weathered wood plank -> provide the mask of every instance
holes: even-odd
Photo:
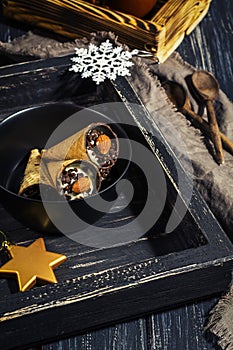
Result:
[[[205,69],[212,72],[218,80],[221,88],[233,102],[233,92],[232,88],[233,74],[233,63],[232,59],[233,55],[233,2],[230,0],[214,0],[211,5],[209,12],[205,18],[191,34],[187,36],[177,50],[186,61],[200,69]],[[210,298],[210,299],[190,304],[183,307],[155,314],[149,318],[148,327],[148,336],[150,345],[149,350],[175,350],[179,349],[194,350],[220,350],[216,343],[216,339],[203,331],[207,321],[209,312],[218,299]]]
[[[188,36],[184,40],[182,44],[178,49],[183,58],[196,67],[200,69],[204,69],[213,73],[219,82],[221,88],[233,102],[232,84],[233,78],[233,65],[232,61],[233,53],[233,35],[232,2],[229,0],[223,2],[219,0],[216,0],[211,3],[210,10],[206,17],[194,31]]]
[[[150,317],[147,324],[148,328],[148,335],[150,346],[147,350],[171,350],[175,349],[200,350],[217,350],[216,343],[209,335],[206,335],[204,329],[207,315],[216,302],[216,298],[211,300],[208,300],[197,303],[190,304],[185,306],[164,312],[155,314]]]
[[[42,350],[66,350],[70,349],[75,350],[88,350],[127,350],[131,349],[138,350],[147,350],[147,333],[146,324],[143,318],[126,323],[123,323],[96,331],[85,334],[78,337],[74,337],[64,340],[59,341],[55,343],[51,343],[47,345],[42,345]]]
[[[12,0],[6,0],[3,5],[3,13],[7,16],[23,22],[29,23],[36,27],[42,27],[66,37],[74,38],[86,36],[90,33],[102,30],[107,31],[114,31],[121,41],[130,46],[143,50],[146,48],[153,53],[159,58],[160,62],[164,62],[169,55],[174,51],[181,42],[187,32],[192,30],[207,13],[211,0],[202,0],[197,2],[192,0],[186,0],[185,3],[181,0],[168,0],[156,14],[149,20],[145,20],[139,19],[130,15],[112,11],[105,7],[101,7],[80,1],[62,1],[58,0],[48,1],[32,1],[22,0],[15,2]]]
[[[139,329],[130,322],[121,324],[98,331],[79,336],[44,346],[44,350],[56,350],[77,349],[86,350],[90,349],[99,350],[103,344],[110,344],[109,350],[113,346],[117,349],[143,349],[142,344],[145,344],[145,349],[156,350],[175,350],[179,349],[194,350],[210,350],[217,349],[213,343],[206,341],[203,331],[203,327],[209,311],[215,302],[215,298],[210,301],[195,303],[185,307],[165,312],[155,314],[150,320],[148,327],[148,341],[138,342],[142,333]],[[212,4],[208,15],[197,29],[192,33],[190,37],[185,39],[179,50],[185,59],[199,68],[205,68],[214,72],[220,83],[222,89],[233,99],[232,94],[232,43],[232,22],[233,4],[231,0],[215,0]],[[146,318],[134,322],[139,323],[143,323],[143,335],[147,335],[144,333]],[[128,336],[130,332],[137,341],[133,342]],[[11,37],[14,33],[12,28],[7,27]],[[130,347],[132,343],[134,347]]]
[[[75,330],[80,332],[84,330],[138,315],[176,303],[218,291],[226,288],[225,274],[231,266],[231,244],[194,189],[193,196],[186,216],[179,227],[172,233],[168,235],[157,235],[161,230],[153,230],[147,237],[123,246],[96,250],[91,250],[83,248],[66,241],[67,237],[47,237],[46,242],[49,250],[57,251],[68,255],[68,262],[57,269],[57,276],[59,280],[59,285],[38,287],[24,294],[12,293],[9,298],[9,291],[15,291],[15,286],[2,280],[3,285],[2,292],[8,298],[0,301],[1,319],[1,334],[7,334],[1,341],[6,348],[11,348],[13,343],[18,347],[23,346],[24,341],[35,343],[42,340],[42,335],[48,339],[53,339],[59,336],[61,332],[68,333]],[[157,144],[159,139],[155,137],[158,132],[146,111],[138,113],[131,107],[130,118],[141,125],[142,130],[146,129],[149,135],[154,135],[150,143],[153,151],[160,150],[160,164],[164,164],[164,169],[169,169],[169,180],[173,179],[173,184],[177,181],[176,170],[172,165],[172,156],[162,143]],[[124,92],[124,98],[125,106],[138,100],[129,85],[125,88],[126,80],[119,80],[115,87],[116,91]],[[24,238],[26,243],[34,238],[30,231],[20,234],[24,230],[18,229],[11,234],[17,239]],[[30,89],[24,89],[28,100],[29,95],[38,89],[38,80],[34,79],[30,80]],[[32,76],[41,75],[43,69],[46,74],[53,71],[41,66],[38,71],[36,61]],[[15,75],[15,80],[20,79],[20,71],[15,72],[15,67],[10,67],[6,79]],[[30,338],[23,340],[19,336],[26,336],[28,321],[38,326],[30,328]],[[218,275],[218,283],[207,284],[207,274],[210,281]],[[171,185],[167,199],[172,201],[174,188]],[[189,179],[183,172],[183,184],[189,186]],[[30,75],[23,64],[23,74]],[[157,193],[152,185],[149,193]],[[66,322],[58,322],[66,314]],[[210,234],[211,230],[215,230],[215,237]],[[102,224],[109,224],[104,217]],[[196,283],[194,275],[198,276],[198,283]],[[51,321],[54,325],[54,329],[50,327]],[[141,182],[141,178],[133,174]],[[203,219],[203,209],[206,215]],[[8,293],[5,285],[9,286]],[[155,293],[150,294],[153,288]],[[115,304],[120,306],[115,309]]]

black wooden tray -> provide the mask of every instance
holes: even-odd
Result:
[[[55,270],[59,283],[55,285],[36,286],[31,290],[23,293],[17,292],[16,281],[0,279],[0,339],[1,349],[12,349],[23,348],[93,328],[111,324],[118,321],[127,319],[226,290],[230,280],[233,258],[233,245],[220,227],[196,189],[192,189],[192,199],[185,205],[185,198],[179,194],[177,173],[182,174],[182,188],[189,191],[192,186],[191,181],[177,162],[174,155],[145,108],[141,105],[139,110],[140,101],[125,78],[119,78],[114,83],[106,82],[98,87],[88,80],[78,78],[67,74],[67,68],[70,64],[70,56],[37,61],[0,68],[0,97],[1,119],[14,112],[29,106],[58,101],[71,101],[79,105],[90,106],[103,102],[124,102],[122,114],[129,122],[137,127],[131,136],[131,129],[127,130],[129,136],[144,144],[153,152],[155,161],[159,163],[166,177],[168,192],[166,204],[159,220],[148,232],[143,232],[140,239],[118,246],[102,249],[91,248],[74,242],[62,235],[43,235],[23,227],[0,207],[0,227],[13,242],[27,245],[37,238],[43,236],[49,250],[67,255],[68,261]],[[120,229],[124,231],[124,223],[134,218],[142,200],[140,193],[143,179],[133,164],[129,167],[128,176],[138,193],[131,205],[118,212],[107,214],[99,220],[98,225],[113,227],[120,225]],[[163,234],[178,195],[187,210],[179,226],[169,234]],[[116,121],[121,122],[120,117],[116,115]]]

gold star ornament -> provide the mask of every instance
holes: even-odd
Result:
[[[0,268],[0,275],[8,276],[15,275],[17,276],[20,291],[25,291],[31,288],[35,285],[37,281],[44,281],[50,283],[57,283],[57,280],[53,270],[55,268],[61,264],[67,259],[65,255],[63,255],[52,252],[47,251],[45,245],[43,238],[39,238],[28,247],[13,245],[5,244],[5,248],[10,255],[11,259]]]

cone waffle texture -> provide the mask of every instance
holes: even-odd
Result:
[[[63,159],[65,160],[74,159],[87,160],[89,159],[86,150],[86,134],[88,131],[92,126],[91,125],[81,130],[69,137],[57,144],[45,151],[43,155],[43,159],[49,161],[55,161]]]
[[[41,154],[39,150],[37,149],[32,149],[29,158],[25,171],[23,180],[20,186],[19,193],[20,195],[24,193],[25,190],[31,186],[36,185],[38,185],[40,181],[40,170]]]
[[[34,185],[44,184],[49,185],[56,188],[57,182],[57,178],[64,168],[68,165],[76,160],[88,160],[88,156],[86,152],[85,141],[86,137],[86,133],[90,127],[86,127],[63,141],[59,143],[47,150],[42,150],[41,152],[37,149],[32,149],[29,158],[24,174],[23,180],[20,186],[19,195],[21,195],[30,187]],[[72,157],[75,153],[78,157]]]
[[[98,126],[102,126],[108,129],[109,133],[115,138],[117,146],[117,153],[118,151],[118,139],[116,135],[109,126],[103,123],[93,123],[74,134],[57,144],[47,150],[42,150],[41,152],[37,149],[31,150],[28,162],[25,171],[23,180],[20,187],[19,194],[22,195],[25,191],[27,189],[33,185],[45,184],[57,189],[57,181],[63,170],[70,164],[81,161],[85,161],[95,168],[100,178],[100,176],[97,167],[89,158],[86,145],[86,136],[89,130],[91,130]]]
[[[50,161],[46,163],[43,162],[43,158],[42,156],[41,173],[41,177],[42,175],[41,182],[42,183],[46,183],[44,182],[46,179],[47,183],[48,184],[49,184],[53,187],[57,188],[57,181],[61,174],[64,169],[69,165],[76,162],[77,164],[78,160],[76,159],[71,159],[64,161]],[[47,177],[45,176],[48,175]]]
[[[66,167],[74,163],[77,167],[77,163],[81,160],[73,159],[66,160],[48,161],[43,160],[44,149],[41,153],[38,149],[33,149],[30,154],[28,162],[24,173],[24,177],[19,190],[19,195],[23,195],[26,190],[30,187],[34,185],[41,185],[39,184],[48,185],[57,189],[58,181],[59,178]],[[96,176],[98,176],[97,183],[97,190],[99,190],[101,182],[101,177],[96,166],[89,161],[85,160],[85,164],[90,168],[93,173],[96,169]]]
[[[117,154],[119,151],[119,144],[117,136],[110,127],[110,126],[103,123],[92,123],[86,127],[57,144],[47,150],[43,154],[43,159],[47,161],[57,161],[62,159],[67,160],[73,159],[80,160],[84,160],[91,161],[87,152],[86,142],[86,138],[88,131],[93,129],[99,126],[103,126],[103,127],[108,129],[109,133],[113,136],[116,142],[117,148]],[[114,161],[111,166],[114,165]]]

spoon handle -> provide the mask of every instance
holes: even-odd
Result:
[[[224,162],[224,158],[222,144],[217,121],[214,109],[213,104],[211,100],[206,100],[206,102],[207,114],[209,123],[210,135],[212,142],[213,142],[216,154],[216,160],[218,163],[219,164],[223,164]]]
[[[210,130],[208,122],[207,122],[200,116],[190,109],[186,107],[185,110],[183,107],[184,112],[186,112],[192,119],[193,123],[210,137]],[[219,132],[224,149],[228,151],[232,156],[233,154],[233,142],[224,134],[220,132]]]

